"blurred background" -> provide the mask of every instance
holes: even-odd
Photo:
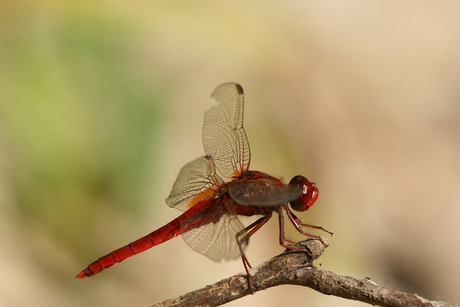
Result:
[[[243,271],[242,261],[215,263],[190,249],[180,237],[129,259],[92,278],[81,280],[74,276],[94,260],[166,224],[181,213],[164,204],[181,166],[204,154],[201,141],[203,114],[213,103],[209,97],[218,84],[237,81],[245,90],[245,126],[252,150],[251,168],[289,179],[300,173],[318,184],[321,197],[309,211],[300,215],[305,222],[322,226],[335,233],[321,261],[321,268],[361,279],[367,277],[379,284],[459,305],[460,201],[460,4],[455,1],[316,2],[310,1],[43,1],[0,1],[0,306],[147,306],[181,295]],[[365,304],[326,296],[304,287],[279,286],[228,304],[228,306],[361,306]],[[252,238],[246,254],[254,266],[284,251],[278,244],[278,225],[274,219]]]

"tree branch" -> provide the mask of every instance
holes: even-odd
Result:
[[[322,237],[322,240],[308,239],[299,243],[301,247],[305,248],[309,252],[297,252],[288,250],[251,270],[251,288],[253,293],[275,286],[288,284],[305,286],[327,295],[332,295],[380,306],[400,307],[405,306],[426,306],[447,307],[452,305],[442,302],[430,301],[415,294],[410,294],[380,286],[369,279],[359,280],[346,276],[341,276],[329,271],[319,269],[313,266],[313,260],[318,258],[328,246],[327,240]],[[167,300],[151,307],[190,306],[218,306],[251,294],[248,290],[248,280],[246,274],[238,274],[206,287],[189,293],[177,298]]]

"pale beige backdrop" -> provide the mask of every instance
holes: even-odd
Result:
[[[0,306],[148,306],[207,285],[244,270],[240,261],[216,264],[190,249],[180,237],[126,261],[90,279],[79,280],[73,276],[93,260],[160,227],[181,213],[164,204],[180,167],[202,154],[201,133],[203,115],[213,102],[208,98],[217,85],[229,81],[241,83],[246,93],[245,125],[252,151],[252,167],[286,179],[301,173],[319,185],[320,198],[313,208],[300,216],[309,223],[321,225],[335,233],[320,263],[324,269],[359,278],[369,277],[377,283],[455,304],[459,304],[460,199],[460,4],[456,1],[346,1],[20,1],[0,1]],[[307,288],[283,285],[234,302],[227,306],[360,306],[364,304],[322,295]],[[247,254],[254,266],[283,251],[278,243],[277,224],[274,220],[251,239]]]

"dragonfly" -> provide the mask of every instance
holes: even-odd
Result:
[[[305,232],[307,228],[318,229],[333,235],[324,228],[304,223],[290,209],[302,212],[310,208],[318,198],[319,193],[316,184],[299,175],[292,178],[289,184],[283,184],[281,180],[262,172],[249,170],[251,155],[249,144],[243,124],[244,102],[243,88],[237,83],[226,83],[217,87],[211,96],[218,103],[205,113],[202,136],[205,155],[185,165],[180,171],[166,202],[171,207],[185,212],[164,226],[143,237],[100,258],[76,275],[79,278],[90,277],[128,258],[180,235],[191,248],[215,261],[232,260],[241,257],[248,279],[249,289],[251,286],[249,270],[251,266],[244,252],[251,236],[270,220],[274,211],[278,214],[279,226],[279,245],[292,250],[307,251],[296,246],[296,241],[286,237],[284,226],[284,213],[297,231],[303,235],[320,241],[322,237]],[[240,221],[239,216],[261,216],[246,228]]]

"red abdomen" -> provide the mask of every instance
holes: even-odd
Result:
[[[92,263],[85,269],[76,275],[77,278],[83,278],[92,276],[127,258],[137,254],[171,239],[182,234],[181,223],[186,219],[201,211],[205,208],[209,206],[210,202],[203,201],[188,210],[174,220],[164,226],[145,236],[100,258]]]

